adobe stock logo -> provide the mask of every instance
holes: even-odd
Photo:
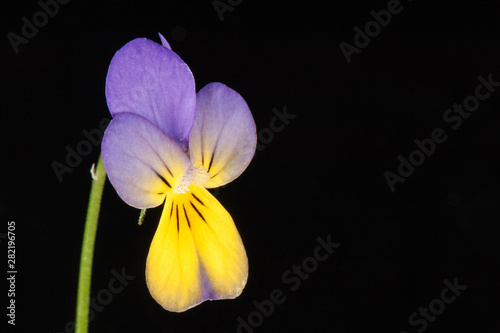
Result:
[[[397,158],[400,163],[397,168],[397,174],[387,170],[383,175],[392,193],[396,190],[395,184],[402,183],[415,172],[416,168],[420,166],[425,162],[427,158],[434,154],[439,144],[444,143],[448,138],[448,136],[443,128],[437,127],[431,131],[429,138],[420,139],[415,139],[414,142],[417,148],[410,152],[407,158],[400,154]],[[473,113],[479,109],[480,102],[488,99],[500,85],[500,81],[494,81],[491,72],[487,77],[487,79],[480,75],[476,78],[479,82],[474,91],[474,94],[468,96],[463,99],[462,103],[454,103],[452,108],[449,108],[443,112],[442,118],[445,123],[450,125],[452,131],[456,131],[461,127],[464,119],[468,119]]]
[[[125,267],[123,267],[120,272],[114,269],[111,270],[112,278],[108,281],[107,288],[104,288],[98,291],[95,297],[90,298],[89,313],[88,323],[93,321],[97,313],[103,312],[104,307],[111,303],[114,296],[120,293],[129,285],[129,281],[135,280],[135,276],[131,275],[127,275],[125,271]],[[75,321],[70,321],[65,324],[64,331],[59,333],[73,333],[75,330]]]
[[[260,151],[264,150],[266,146],[274,140],[274,135],[284,130],[287,125],[289,125],[292,119],[296,118],[297,114],[287,113],[287,106],[285,105],[280,112],[277,108],[273,108],[272,111],[275,116],[270,119],[268,127],[262,128],[257,131],[257,136],[258,140],[256,150]]]
[[[274,140],[275,134],[283,131],[287,125],[289,125],[292,119],[296,118],[298,116],[295,114],[289,113],[285,104],[280,112],[276,107],[271,110],[274,115],[269,121],[268,127],[260,128],[257,132],[257,140],[256,151],[262,151]],[[211,190],[211,192],[216,198],[219,194],[221,190],[230,184],[226,184],[222,186]]]
[[[215,10],[218,15],[221,22],[224,20],[224,13],[228,11],[231,12],[235,9],[234,8],[241,4],[244,0],[227,0],[227,3],[223,1],[219,0],[215,0],[211,2]]]
[[[283,273],[281,278],[283,283],[288,286],[289,290],[293,292],[299,288],[302,282],[310,278],[313,273],[317,270],[320,263],[325,261],[333,254],[335,249],[339,248],[341,244],[332,242],[331,235],[327,235],[326,240],[321,237],[316,237],[317,245],[314,250],[312,256],[305,257],[299,265],[294,264],[287,270]],[[236,331],[238,333],[253,333],[258,327],[262,326],[266,318],[269,318],[274,312],[277,306],[283,304],[287,299],[284,290],[278,288],[271,291],[268,298],[261,301],[254,300],[252,303],[255,309],[244,318],[239,315],[236,320],[238,324]]]
[[[100,145],[103,137],[103,133],[111,120],[107,118],[103,118],[99,124],[99,129],[93,129],[88,132],[85,128],[81,133],[86,137],[77,144],[75,149],[68,145],[65,148],[67,153],[64,164],[54,160],[51,165],[57,178],[61,183],[63,180],[63,175],[66,173],[71,173],[73,169],[79,166],[83,160],[83,157],[90,155],[95,147]]]
[[[362,31],[357,25],[353,29],[355,33],[353,40],[354,46],[343,41],[339,45],[339,46],[348,64],[350,64],[352,60],[351,58],[353,54],[360,54],[362,49],[366,48],[371,43],[371,38],[375,38],[381,33],[382,29],[387,27],[390,23],[393,16],[401,13],[404,8],[399,0],[389,0],[387,4],[387,9],[383,9],[377,12],[373,10],[370,11],[370,15],[375,19],[366,23]]]
[[[10,32],[6,35],[16,55],[19,51],[19,46],[22,44],[26,44],[38,34],[38,28],[41,28],[47,25],[49,18],[53,18],[59,11],[59,5],[63,5],[69,3],[70,0],[48,0],[44,1],[40,0],[37,3],[42,10],[35,12],[30,21],[25,15],[20,19],[23,23],[21,28],[20,35]]]
[[[438,316],[444,312],[446,306],[454,302],[460,296],[462,291],[466,290],[469,286],[458,284],[458,277],[455,277],[452,284],[447,278],[443,282],[446,287],[441,290],[440,297],[434,299],[429,302],[428,307],[419,307],[418,312],[413,312],[409,317],[408,321],[411,326],[415,328],[418,333],[424,332],[427,328],[429,323],[435,322]],[[407,331],[402,331],[399,333],[410,333]]]

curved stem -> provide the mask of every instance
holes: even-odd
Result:
[[[76,316],[75,329],[75,333],[86,333],[88,328],[88,320],[91,278],[92,266],[95,238],[97,227],[103,189],[106,178],[106,172],[102,160],[100,155],[96,170],[92,174],[93,179],[91,189],[83,240],[80,263]]]

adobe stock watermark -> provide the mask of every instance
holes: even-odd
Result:
[[[426,158],[431,156],[435,151],[438,144],[441,144],[447,140],[448,136],[443,128],[439,127],[432,130],[429,137],[421,140],[417,139],[413,140],[417,148],[409,153],[407,158],[400,154],[397,158],[400,163],[397,168],[397,174],[387,170],[383,175],[392,193],[396,190],[395,184],[402,183],[415,172],[416,168],[420,166],[425,162]],[[468,119],[480,106],[480,101],[485,101],[495,92],[495,88],[500,87],[500,82],[493,81],[492,72],[485,78],[481,75],[476,78],[479,82],[474,91],[474,94],[465,97],[461,104],[454,103],[452,107],[444,111],[442,118],[445,123],[450,126],[452,130],[456,130],[460,128],[464,119]]]
[[[292,119],[296,118],[297,114],[292,114],[287,112],[287,106],[285,105],[280,112],[276,107],[271,110],[274,115],[275,116],[270,119],[268,127],[262,128],[257,131],[257,138],[258,140],[256,148],[257,151],[261,151],[265,149],[266,145],[267,145],[273,141],[275,133],[282,132]]]
[[[390,23],[393,16],[401,13],[404,8],[400,1],[401,0],[389,0],[385,9],[377,11],[371,9],[370,14],[374,19],[366,23],[362,31],[357,25],[353,29],[355,33],[353,40],[354,46],[343,41],[339,45],[339,46],[348,64],[350,64],[352,60],[351,58],[353,54],[360,54],[362,50],[370,44],[371,38],[375,38],[381,33],[382,29],[387,27]],[[413,0],[406,0],[411,1]]]
[[[462,291],[466,290],[468,286],[457,283],[459,278],[455,277],[452,284],[447,278],[443,282],[446,287],[442,289],[439,297],[430,301],[427,307],[419,307],[418,312],[416,311],[411,314],[408,319],[409,324],[419,333],[421,333],[425,331],[430,323],[435,322],[438,316],[443,313],[447,305],[449,305],[455,301]],[[407,331],[402,331],[399,333],[410,333]]]
[[[31,20],[24,16],[21,19],[23,24],[19,34],[12,32],[8,32],[7,37],[16,55],[19,51],[19,46],[22,44],[26,44],[38,34],[39,28],[42,28],[47,25],[49,18],[55,17],[59,11],[59,5],[66,5],[71,0],[39,0],[37,3],[41,10],[36,12],[32,15]]]
[[[211,2],[221,22],[224,20],[224,13],[228,11],[231,12],[233,11],[235,7],[239,6],[243,1],[244,0],[225,0],[227,1],[219,0],[215,0]]]
[[[73,169],[79,166],[83,160],[83,157],[90,155],[95,147],[100,145],[106,128],[111,120],[108,118],[103,118],[99,124],[99,129],[93,129],[88,132],[85,128],[81,133],[87,139],[83,139],[76,144],[76,148],[72,148],[71,146],[67,145],[65,149],[67,153],[65,159],[65,164],[54,160],[51,165],[59,182],[63,182],[63,175],[66,173],[71,173]]]
[[[301,264],[292,266],[282,274],[281,280],[286,286],[288,290],[292,292],[297,290],[303,281],[307,280],[317,270],[319,263],[327,260],[341,244],[332,242],[331,235],[327,235],[326,240],[320,237],[316,239],[318,245],[315,248],[312,255],[307,257],[302,260]],[[238,324],[236,331],[238,333],[253,333],[255,329],[263,325],[265,318],[269,318],[274,312],[276,307],[284,303],[287,299],[284,289],[278,288],[271,291],[268,298],[261,301],[254,300],[252,303],[256,310],[249,313],[245,318],[238,316],[236,320]]]
[[[283,131],[287,125],[289,125],[292,119],[296,118],[297,114],[288,113],[286,104],[284,105],[281,111],[276,108],[271,109],[274,116],[270,119],[268,127],[260,128],[262,129],[257,130],[257,140],[256,151],[263,151],[267,145],[271,143],[274,140],[275,134]],[[221,189],[229,185],[227,184],[220,187],[214,189],[212,193],[215,197],[219,194]]]
[[[98,313],[103,311],[104,307],[112,302],[113,296],[118,294],[122,292],[126,286],[128,286],[130,281],[134,280],[135,276],[131,275],[127,275],[124,268],[122,268],[120,273],[114,269],[111,270],[111,274],[114,276],[108,282],[107,288],[104,288],[97,292],[96,297],[92,297],[90,300],[90,305],[88,323],[92,322],[96,316],[96,312]],[[64,331],[59,333],[73,333],[75,329],[75,321],[70,321],[65,324]]]

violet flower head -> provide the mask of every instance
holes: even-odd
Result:
[[[105,132],[102,144],[102,157],[110,181],[120,197],[131,206],[142,209],[164,205],[163,212],[149,251],[146,266],[146,281],[153,298],[167,310],[179,312],[184,311],[204,301],[237,297],[245,286],[248,274],[248,261],[241,238],[230,215],[206,188],[215,188],[231,182],[245,170],[254,155],[257,141],[255,123],[246,102],[237,92],[220,83],[209,83],[196,94],[194,78],[189,68],[179,56],[173,52],[165,39],[159,35],[163,45],[141,38],[133,40],[117,51],[110,64],[106,81],[106,96],[109,109],[113,118]]]

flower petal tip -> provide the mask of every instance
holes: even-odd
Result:
[[[160,33],[158,33],[160,39],[162,43],[162,46],[167,48],[171,50],[171,48],[169,44],[162,34]]]
[[[171,50],[164,37],[160,35],[164,46],[144,38],[136,38],[117,51],[110,64],[108,71],[105,90],[108,107],[113,118],[120,113],[133,113],[145,118],[154,124],[187,152],[188,139],[194,119],[196,106],[196,95],[194,78],[191,71],[185,62]]]

